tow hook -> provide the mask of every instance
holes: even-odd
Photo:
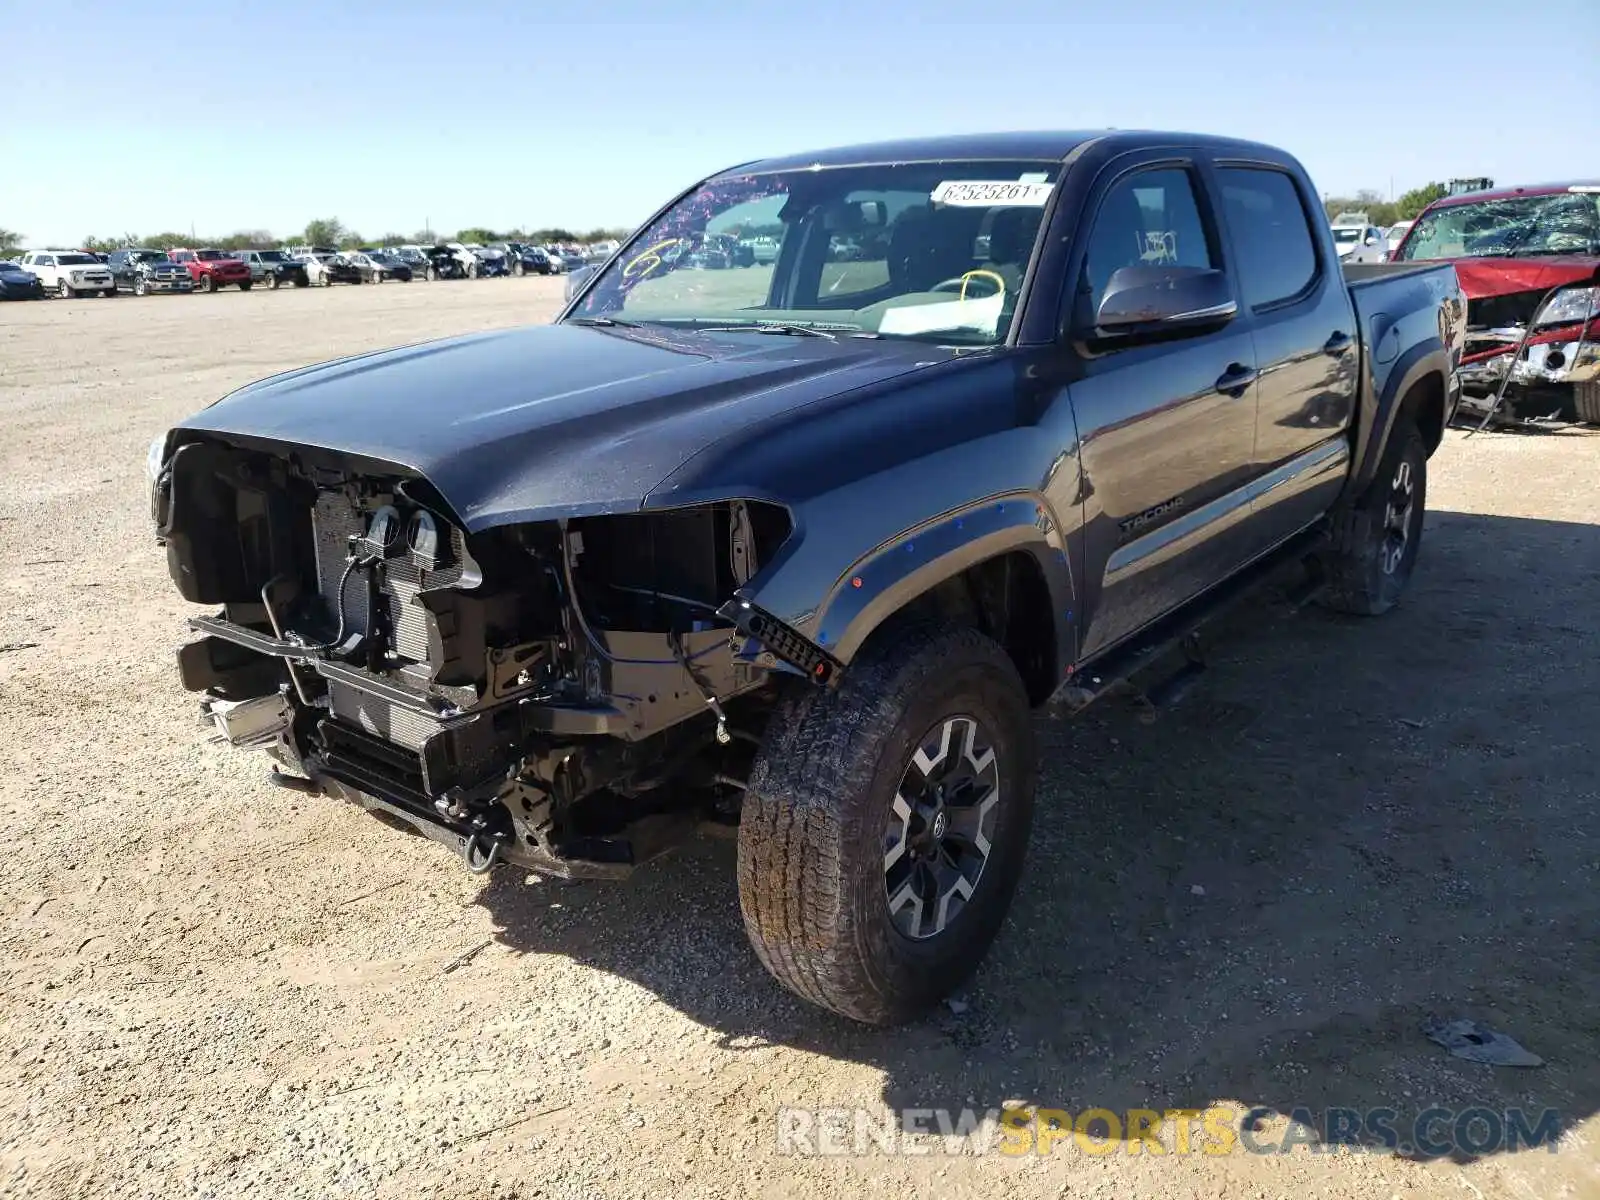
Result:
[[[483,875],[491,871],[498,861],[502,840],[479,831],[474,831],[466,840],[462,848],[463,857],[468,870],[475,874]]]

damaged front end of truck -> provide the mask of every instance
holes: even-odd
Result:
[[[1600,423],[1600,286],[1586,283],[1490,294],[1498,282],[1480,265],[1466,275],[1480,293],[1469,300],[1467,337],[1460,368],[1463,396],[1459,419],[1468,423],[1527,424]]]
[[[187,622],[199,636],[178,651],[181,680],[228,743],[267,750],[281,785],[341,797],[456,848],[475,872],[506,862],[552,876],[617,876],[658,853],[707,820],[730,828],[778,679],[798,672],[826,679],[832,665],[805,637],[734,598],[791,537],[794,521],[783,506],[755,499],[494,525],[472,532],[428,479],[410,469],[340,452],[179,429],[151,453],[152,516],[182,597],[216,610]]]

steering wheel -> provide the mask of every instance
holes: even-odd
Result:
[[[967,290],[972,280],[979,279],[993,283],[997,295],[1003,299],[1007,291],[1004,279],[998,274],[992,271],[981,269],[966,272],[960,276],[945,280],[928,289],[930,292],[959,291],[958,299],[963,301],[967,299]],[[986,300],[991,297],[981,297]]]
[[[676,238],[668,238],[654,244],[630,260],[624,267],[621,274],[623,279],[628,280],[645,277],[652,273],[664,263],[662,252],[677,244],[682,239]]]

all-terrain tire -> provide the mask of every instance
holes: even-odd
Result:
[[[1414,570],[1421,543],[1426,497],[1427,450],[1420,432],[1409,416],[1398,417],[1372,482],[1354,503],[1334,514],[1333,543],[1322,558],[1327,580],[1321,599],[1324,605],[1337,611],[1360,615],[1381,615],[1397,604]]]
[[[1600,381],[1574,384],[1574,406],[1577,420],[1583,423],[1600,425]]]
[[[798,683],[777,705],[748,780],[738,834],[737,882],[745,930],[762,964],[781,984],[802,998],[857,1021],[883,1026],[911,1018],[936,1003],[975,971],[998,932],[1014,892],[1029,833],[1037,768],[1027,692],[1012,662],[995,642],[968,627],[919,622],[884,631],[857,656],[834,690]],[[990,848],[962,907],[929,936],[910,936],[891,913],[889,856],[904,856],[909,837],[896,844],[891,824],[900,820],[915,754],[937,744],[943,729],[945,751],[965,764],[994,751],[992,821],[985,836]],[[949,734],[953,719],[974,722],[972,742]],[[924,908],[918,901],[911,918],[922,928]],[[921,826],[923,836],[944,824]]]

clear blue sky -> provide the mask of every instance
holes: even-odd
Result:
[[[1063,4],[1056,0],[718,2],[687,0],[372,2],[195,0],[0,0],[8,67],[0,114],[0,223],[39,244],[189,226],[210,234],[262,227],[287,236],[316,216],[334,216],[367,235],[472,225],[633,225],[693,178],[750,157],[894,136],[991,129],[1154,127],[1234,134],[1276,143],[1301,157],[1323,191],[1403,190],[1434,178],[1488,174],[1503,183],[1600,174],[1600,75],[1593,58],[1594,0],[1546,0],[1510,9],[1498,0],[1306,0]]]

